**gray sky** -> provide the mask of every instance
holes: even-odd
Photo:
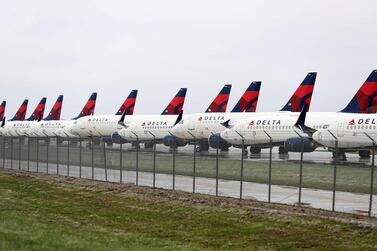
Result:
[[[7,117],[13,116],[22,99],[29,98],[29,114],[42,96],[48,96],[47,112],[59,94],[65,94],[62,117],[69,118],[77,114],[92,91],[98,91],[96,114],[111,114],[115,112],[131,89],[138,88],[139,94],[135,110],[137,114],[160,113],[180,87],[187,87],[188,91],[185,106],[185,113],[204,111],[225,82],[234,84],[228,109],[232,108],[241,94],[252,80],[262,80],[258,111],[275,111],[282,107],[305,76],[308,71],[318,71],[316,87],[312,101],[311,111],[337,111],[345,106],[371,71],[377,67],[377,0],[341,1],[318,0],[314,1],[267,0],[247,1],[172,1],[33,1],[1,0],[0,5],[0,66],[1,100],[7,100]]]

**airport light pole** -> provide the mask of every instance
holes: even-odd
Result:
[[[147,132],[153,137],[153,188],[155,188],[156,174],[156,138],[154,134],[150,131]]]
[[[197,142],[196,141],[196,137],[189,131],[187,131],[192,137],[194,141],[194,148],[193,165],[193,193],[195,193],[196,177],[196,146]]]
[[[375,157],[376,143],[374,139],[369,135],[367,133],[363,133],[372,141],[373,146],[372,149],[372,161],[371,165],[370,182],[370,195],[369,204],[368,215],[370,218],[372,211],[373,198],[374,180],[374,175]]]
[[[333,192],[332,201],[332,211],[335,211],[335,207],[336,193],[336,181],[337,171],[338,153],[338,140],[336,136],[329,130],[328,129],[329,134],[335,139],[335,157],[334,161],[333,176],[333,189],[332,194]]]
[[[235,131],[240,137],[242,141],[241,150],[241,162],[240,179],[240,192],[239,199],[242,200],[243,188],[243,184],[244,168],[244,145],[245,141],[243,135],[242,135],[237,131],[235,129]]]
[[[269,149],[269,161],[268,178],[268,201],[270,204],[271,200],[271,191],[272,173],[272,153],[273,143],[271,135],[269,135],[264,129],[264,132],[267,136],[269,139],[270,146]]]
[[[137,143],[136,148],[136,186],[138,186],[138,182],[139,170],[139,138],[137,134],[132,131],[130,132],[136,136]]]

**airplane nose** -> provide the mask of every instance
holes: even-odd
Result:
[[[183,130],[183,126],[179,124],[178,124],[174,126],[170,131],[173,135],[179,138],[184,138],[185,134],[184,136]]]

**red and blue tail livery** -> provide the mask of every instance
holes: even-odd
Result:
[[[21,121],[25,120],[27,108],[28,106],[28,99],[25,99],[19,108],[14,116],[11,120],[12,121]]]
[[[45,109],[46,102],[47,98],[45,97],[43,97],[40,101],[39,103],[31,115],[27,120],[30,121],[39,120],[43,118]]]
[[[206,110],[205,112],[207,113],[218,112],[226,112],[226,110],[230,94],[231,88],[232,86],[228,84],[229,85],[224,85],[224,86],[220,92],[213,101],[210,105]]]
[[[97,93],[95,92],[93,93],[92,93],[89,99],[85,105],[82,110],[77,117],[73,118],[75,120],[82,117],[90,115],[93,115],[94,113],[96,103]]]
[[[177,115],[180,113],[183,108],[184,103],[187,90],[187,88],[181,88],[176,95],[167,106],[162,113],[162,115]]]
[[[124,112],[125,114],[126,115],[133,115],[135,105],[137,96],[138,90],[132,90],[128,97],[127,98],[118,110],[115,115],[122,115]]]
[[[59,95],[54,105],[51,110],[47,116],[44,120],[48,121],[55,120],[60,120],[62,106],[63,100],[63,95]]]
[[[253,81],[249,86],[235,106],[231,112],[254,112],[256,111],[259,95],[261,85],[261,81]]]
[[[306,109],[309,110],[310,105],[313,92],[317,73],[315,72],[309,72],[301,84],[287,103],[280,111],[300,112],[303,108],[306,103]]]
[[[6,105],[6,101],[3,101],[0,106],[0,120],[1,122],[4,118]]]
[[[367,79],[349,103],[341,112],[350,113],[377,113],[377,70],[373,70]]]

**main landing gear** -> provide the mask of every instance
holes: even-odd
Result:
[[[197,147],[196,146],[196,151],[198,152],[207,151],[209,150],[209,146],[208,142],[204,141],[200,141]]]
[[[337,152],[338,158],[337,159],[341,161],[345,161],[347,160],[346,155],[344,151],[338,151],[338,152],[333,151],[332,153],[332,157],[335,161],[336,155]]]

